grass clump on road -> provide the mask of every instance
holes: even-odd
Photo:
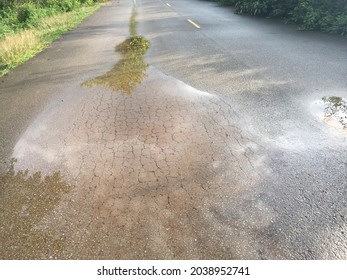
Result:
[[[142,36],[137,35],[127,39],[123,42],[116,46],[116,51],[120,52],[123,57],[113,68],[113,69],[101,76],[95,78],[95,79],[87,81],[83,85],[90,87],[96,86],[98,85],[105,86],[113,91],[119,91],[125,93],[129,95],[133,92],[136,86],[141,83],[143,79],[147,76],[145,72],[148,66],[143,57],[149,47],[149,41]]]
[[[149,41],[147,40],[142,36],[137,35],[127,39],[116,47],[116,51],[120,52],[126,56],[133,56],[144,55],[148,49],[149,47]]]
[[[122,54],[122,58],[113,68],[113,69],[102,75],[91,80],[84,82],[82,85],[89,87],[98,86],[104,86],[116,92],[119,91],[131,95],[136,87],[141,83],[143,79],[147,77],[146,70],[148,68],[148,64],[144,60],[144,56],[150,46],[149,42],[144,36],[137,35],[136,28],[136,12],[134,8],[130,21],[130,25],[129,29],[130,33],[130,37],[123,42],[116,46],[115,50]]]
[[[94,0],[68,0],[58,1],[54,0],[30,1],[14,1],[0,0],[0,76],[4,75],[11,69],[22,63],[41,51],[62,34],[78,25],[83,19],[91,14],[100,7],[100,1]]]

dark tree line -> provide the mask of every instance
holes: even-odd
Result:
[[[334,33],[347,34],[347,0],[214,0],[217,2],[235,7],[235,12],[242,14],[242,13],[262,16],[286,18],[286,19],[299,23],[302,29],[311,30],[321,30]]]

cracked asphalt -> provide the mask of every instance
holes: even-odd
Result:
[[[337,68],[334,82],[328,79],[325,88],[334,83],[333,94],[346,98],[346,83],[339,77],[346,74],[346,41],[337,37],[308,33],[306,37],[290,27],[269,21],[250,19],[234,15],[230,10],[205,1],[172,1],[170,8],[162,0],[137,1],[137,31],[151,42],[151,46],[144,59],[149,65],[137,86],[130,95],[99,83],[89,88],[82,84],[108,73],[121,59],[121,55],[113,50],[129,36],[129,21],[133,13],[133,2],[124,0],[111,2],[37,56],[0,79],[0,137],[1,172],[5,173],[11,165],[11,158],[15,158],[14,169],[21,177],[10,172],[1,177],[2,185],[16,184],[16,192],[23,181],[21,170],[41,173],[43,182],[64,190],[47,209],[42,202],[39,221],[30,210],[34,205],[28,201],[12,199],[21,204],[17,212],[0,214],[1,220],[15,219],[18,224],[29,220],[36,221],[29,230],[38,236],[50,233],[45,246],[36,246],[41,238],[31,239],[25,233],[18,244],[9,241],[11,228],[7,223],[1,223],[1,258],[82,259],[347,259],[347,253],[347,171],[345,134],[323,122],[324,112],[315,111],[314,102],[324,97],[324,81],[314,82],[321,75],[308,72],[305,83],[299,79],[300,73],[289,71],[297,62],[301,49],[291,57],[295,63],[276,63],[277,52],[269,52],[268,45],[259,49],[260,57],[251,63],[248,50],[244,48],[245,55],[228,52],[220,41],[232,38],[219,24],[232,21],[237,25],[245,24],[239,35],[267,29],[267,36],[276,36],[281,32],[280,40],[287,40],[285,33],[303,43],[320,41],[323,45],[335,45],[340,51],[340,64],[330,57],[325,58],[331,62],[329,73]],[[262,52],[268,52],[274,57],[275,63],[260,64]],[[17,197],[8,189],[2,188],[3,197]],[[193,20],[202,26],[200,31],[186,20]],[[312,92],[311,84],[320,89]],[[303,84],[307,95],[301,95]],[[55,178],[46,177],[56,172]]]

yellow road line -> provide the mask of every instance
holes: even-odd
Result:
[[[191,20],[190,19],[186,20],[198,29],[202,28],[197,24]]]
[[[172,6],[168,3],[165,4],[169,7],[170,7]]]

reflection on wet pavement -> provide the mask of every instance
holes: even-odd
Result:
[[[347,129],[347,100],[344,99],[340,97],[334,96],[331,96],[327,97],[323,97],[322,99],[324,103],[324,116],[327,122],[328,121],[332,119],[335,121],[340,123],[343,129]]]
[[[314,113],[323,121],[330,126],[335,128],[341,132],[345,135],[347,135],[347,100],[341,97],[337,96],[325,96],[319,100],[315,101],[312,108]]]
[[[116,92],[119,91],[129,95],[134,91],[135,87],[141,83],[143,79],[147,76],[145,72],[149,65],[144,60],[144,55],[149,47],[149,41],[142,36],[138,36],[136,33],[136,24],[135,17],[136,13],[134,9],[133,11],[130,23],[130,31],[131,37],[120,44],[116,47],[116,51],[120,52],[123,58],[109,71],[105,74],[94,79],[84,82],[82,86],[92,87],[95,86],[104,86]]]
[[[220,258],[236,258],[245,254],[253,254],[257,247],[256,241],[251,237],[253,229],[242,219],[234,219],[233,202],[239,193],[257,183],[267,173],[266,158],[259,146],[249,138],[248,134],[233,122],[237,118],[230,104],[222,98],[195,89],[150,67],[147,71],[148,77],[136,88],[131,96],[114,93],[101,87],[75,89],[74,101],[44,112],[28,129],[16,145],[13,156],[18,158],[17,168],[49,171],[49,168],[60,170],[76,187],[45,223],[46,227],[58,232],[64,232],[67,244],[63,258],[119,259]],[[267,227],[271,222],[273,211],[269,209],[258,213],[259,228]],[[56,117],[72,111],[69,121]],[[55,134],[46,133],[51,129]]]
[[[273,125],[279,132],[271,141],[263,140],[273,133],[258,134],[247,112],[252,112],[254,100],[260,100],[262,105],[269,101],[284,102],[282,92],[273,100],[271,94],[255,99],[242,94],[242,99],[211,94],[194,88],[149,66],[134,86],[111,84],[119,77],[106,74],[89,87],[81,87],[79,83],[91,77],[89,71],[77,74],[59,87],[41,86],[29,86],[30,91],[45,89],[54,92],[40,113],[17,130],[21,132],[10,146],[17,161],[6,175],[0,177],[1,258],[123,259],[233,259],[344,258],[347,254],[346,237],[346,199],[345,183],[344,138],[326,148],[327,142],[311,141],[316,134],[302,137],[303,127],[296,129],[297,121],[289,117],[291,107],[286,114],[280,108],[258,106],[268,118],[259,118],[270,122],[277,118],[289,118],[281,126]],[[108,72],[109,48],[99,48],[105,54],[98,64],[98,74]],[[55,72],[55,84],[71,73],[64,61],[63,68]],[[114,46],[123,39],[123,28],[115,39],[111,36],[108,46]],[[126,54],[132,40],[128,40],[117,48]],[[319,128],[317,134],[327,127],[319,121],[311,122]],[[35,76],[30,72],[35,83],[52,74]],[[135,38],[136,21],[129,32]],[[250,71],[252,88],[256,69]],[[235,78],[244,76],[237,71],[230,72]],[[98,44],[102,44],[105,33],[101,31]],[[91,70],[97,64],[89,60]],[[79,59],[73,68],[82,66]],[[209,61],[216,63],[218,54]],[[26,80],[19,79],[20,88]],[[335,99],[336,106],[341,103],[341,99]],[[115,94],[116,90],[130,94]],[[320,108],[321,121],[324,109]],[[283,108],[294,103],[284,103]],[[11,105],[11,110],[21,110]],[[307,135],[315,131],[308,129]],[[221,82],[216,78],[214,85]],[[243,105],[237,106],[239,100]]]
[[[193,88],[148,66],[142,58],[149,46],[147,39],[136,35],[135,11],[133,13],[130,26],[131,37],[115,48],[124,56],[112,70],[101,76],[84,83],[87,87],[76,87],[69,90],[70,101],[63,104],[58,101],[47,108],[27,129],[15,146],[13,156],[18,159],[15,170],[40,170],[44,174],[50,174],[59,169],[66,179],[76,187],[65,198],[48,208],[49,213],[37,215],[31,220],[30,228],[38,224],[48,232],[55,233],[52,240],[59,240],[63,232],[65,245],[49,252],[51,258],[97,259],[206,259],[257,258],[260,245],[254,237],[254,230],[259,231],[270,226],[276,214],[267,204],[251,201],[253,216],[250,227],[244,211],[239,211],[236,196],[242,196],[244,190],[251,190],[253,185],[259,183],[269,170],[266,163],[267,159],[262,147],[252,140],[249,134],[236,124],[238,118],[228,100]],[[43,245],[31,256],[35,258],[48,257],[46,251],[51,245]],[[16,241],[17,248],[25,248],[27,240],[19,237]],[[263,254],[275,254],[281,256],[279,249],[267,251],[262,249]],[[113,94],[116,90],[127,94]],[[57,184],[48,180],[53,187]]]
[[[40,225],[41,220],[51,213],[59,203],[64,194],[67,194],[71,188],[63,179],[59,172],[55,172],[50,176],[43,177],[39,171],[29,176],[28,171],[14,172],[14,162],[12,162],[12,166],[9,171],[0,177],[0,244],[0,255],[2,259],[47,259],[59,257],[65,246],[65,239],[64,235],[58,235],[52,231],[46,229]]]

